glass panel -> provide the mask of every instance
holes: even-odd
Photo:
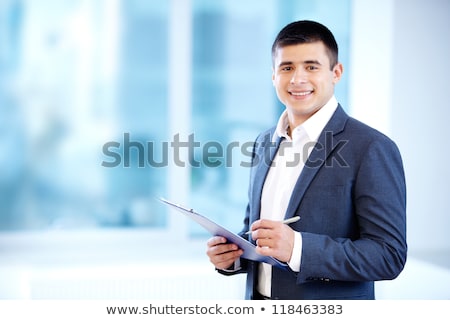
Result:
[[[142,0],[128,1],[16,1],[12,0],[0,5],[0,166],[2,170],[0,177],[0,230],[107,226],[143,226],[162,227],[166,225],[164,207],[149,200],[155,189],[165,189],[166,169],[151,168],[146,164],[139,168],[139,160],[148,157],[148,141],[154,141],[155,149],[160,150],[161,141],[167,141],[166,125],[167,121],[166,100],[167,84],[167,3]],[[160,151],[156,151],[154,158],[160,160]]]
[[[121,16],[122,29],[120,34],[121,40],[119,49],[120,63],[120,70],[117,77],[117,98],[118,104],[116,108],[116,141],[121,142],[119,153],[123,160],[120,166],[101,170],[107,179],[106,187],[107,201],[111,209],[115,210],[115,217],[109,212],[110,224],[124,226],[141,226],[164,227],[167,223],[165,208],[153,199],[154,194],[163,194],[166,187],[167,168],[163,145],[163,141],[167,141],[167,96],[168,50],[168,2],[136,1],[121,1]]]

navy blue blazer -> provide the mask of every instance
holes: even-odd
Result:
[[[299,221],[290,225],[294,230],[301,232],[303,242],[300,272],[272,268],[272,299],[374,299],[374,281],[392,279],[397,277],[405,265],[407,252],[406,235],[406,185],[401,157],[396,144],[383,134],[348,116],[340,105],[325,127],[309,157],[292,193],[285,217],[301,216]],[[249,188],[249,199],[242,236],[252,223],[260,218],[261,195],[265,179],[281,140],[276,138],[276,143],[271,143],[275,127],[258,136],[254,146]],[[235,273],[247,272],[246,299],[252,299],[255,291],[258,263],[241,259],[242,269]]]

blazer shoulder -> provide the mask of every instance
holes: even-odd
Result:
[[[349,116],[345,128],[345,133],[358,138],[362,139],[363,141],[370,142],[377,141],[395,145],[395,142],[389,137],[385,134],[374,128],[354,118]]]
[[[361,154],[362,150],[366,150],[374,148],[380,148],[384,150],[390,150],[400,155],[400,151],[396,143],[389,137],[385,134],[361,121],[350,116],[339,106],[337,111],[330,121],[329,127],[334,133],[335,137],[339,140],[344,140],[350,142],[349,146],[353,146],[349,149],[356,150],[358,154]]]

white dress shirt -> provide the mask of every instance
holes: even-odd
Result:
[[[289,124],[286,110],[280,117],[273,138],[274,142],[279,137],[284,138],[281,143],[265,181],[262,193],[260,218],[278,221],[283,220],[295,185],[310,154],[321,133],[335,111],[338,104],[334,95],[324,106],[306,121],[291,131],[291,138],[288,134]],[[272,271],[271,266],[265,263],[260,264],[257,288],[260,294],[269,297],[271,296],[271,275]],[[295,237],[294,246],[291,258],[288,264],[293,271],[299,272],[300,268],[302,245],[301,232],[295,232]]]

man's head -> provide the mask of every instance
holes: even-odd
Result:
[[[310,21],[299,21],[290,24],[283,28],[278,35],[273,45],[272,51],[273,67],[272,81],[279,99],[286,107],[290,128],[294,128],[307,120],[325,105],[332,97],[334,93],[334,88],[341,78],[343,71],[343,66],[338,61],[338,47],[333,35],[327,28],[318,23]]]
[[[308,43],[321,42],[325,45],[330,62],[330,70],[338,63],[338,45],[332,33],[328,28],[321,24],[313,21],[304,20],[293,22],[284,27],[278,34],[272,46],[272,61],[274,61],[276,55],[277,49],[285,46]]]

